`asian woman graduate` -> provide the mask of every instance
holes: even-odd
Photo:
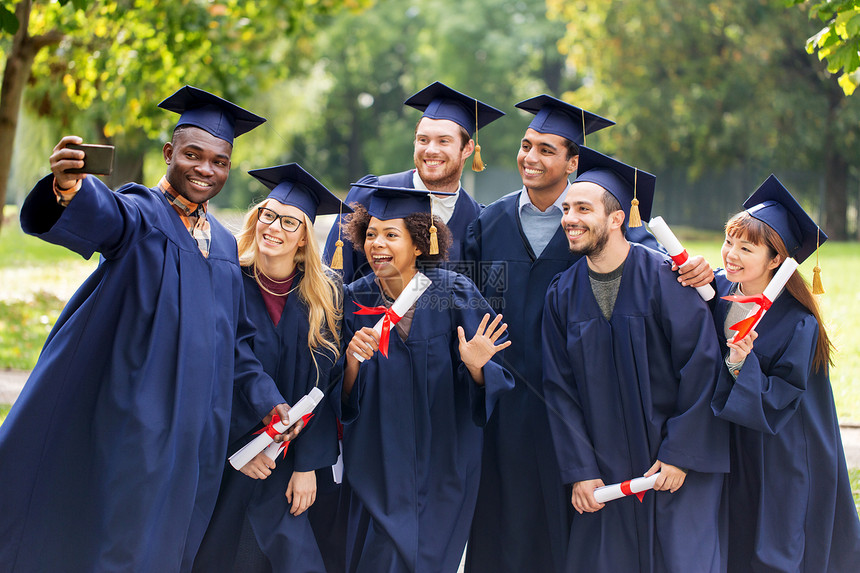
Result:
[[[250,209],[237,239],[249,314],[257,330],[252,350],[292,405],[316,386],[328,393],[329,374],[340,350],[341,288],[333,273],[322,265],[312,226],[317,215],[352,211],[296,163],[249,172],[272,191],[265,200]],[[227,464],[216,508],[195,563],[194,571],[277,572],[326,572],[306,511],[314,503],[317,488],[314,470],[331,467],[338,455],[335,411],[327,399],[322,401],[298,437],[290,443],[284,456],[273,461],[261,453],[238,472]],[[236,402],[232,413],[230,454],[250,441],[256,429],[251,410],[243,402]]]
[[[447,227],[430,213],[430,200],[426,191],[374,186],[367,210],[356,204],[346,230],[356,248],[363,248],[373,273],[345,286],[343,340],[349,343],[332,374],[340,379],[345,478],[351,489],[347,560],[348,571],[372,573],[429,571],[456,572],[466,543],[476,501],[481,458],[482,429],[499,395],[513,387],[513,377],[491,357],[511,344],[502,337],[507,326],[496,316],[470,280],[456,273],[435,267],[443,260],[451,238]],[[404,298],[415,293],[412,280],[421,280],[421,272],[431,282],[407,311],[398,309]],[[385,316],[381,334],[372,327]]]
[[[745,210],[727,221],[722,256],[724,269],[717,272],[714,283],[719,297],[731,296],[732,300],[718,299],[714,311],[715,324],[728,350],[712,403],[714,414],[732,423],[731,470],[728,481],[729,523],[728,571],[734,572],[854,572],[860,570],[860,525],[852,496],[829,377],[833,349],[811,289],[796,269],[776,297],[767,286],[788,256],[801,263],[827,238],[775,176],[771,175],[744,204]],[[741,322],[752,311],[748,324],[755,323],[760,305],[767,308],[757,326],[737,342],[731,341],[746,330]]]

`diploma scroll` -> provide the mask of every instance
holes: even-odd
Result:
[[[645,492],[653,488],[657,479],[662,473],[658,472],[652,476],[637,478],[623,482],[600,487],[594,490],[594,498],[600,503],[604,503],[631,495],[635,495],[642,501]]]
[[[787,282],[799,265],[793,258],[787,258],[780,266],[774,276],[761,294],[748,296],[744,295],[734,295],[723,297],[723,299],[741,303],[755,302],[758,306],[751,311],[747,318],[729,327],[729,329],[738,332],[732,339],[733,344],[742,339],[756,327],[785,286]]]
[[[274,436],[284,432],[304,416],[312,412],[322,399],[324,395],[320,388],[315,388],[299,400],[289,411],[286,420],[281,420],[276,416],[268,426],[257,436],[251,441],[228,458],[232,466],[238,470],[242,468],[258,454],[274,443]],[[275,448],[275,456],[279,448]]]
[[[671,230],[665,222],[662,217],[658,216],[651,219],[648,224],[651,231],[657,239],[664,247],[671,258],[679,268],[685,264],[689,259],[689,255]],[[715,295],[715,289],[709,284],[695,288],[703,300],[708,301],[712,299]]]
[[[430,285],[433,282],[421,272],[416,273],[392,305],[389,312],[400,318],[413,306],[418,299]],[[387,340],[388,333],[392,325],[391,320],[388,314],[384,314],[377,322],[373,328],[381,336],[380,343],[380,349]],[[362,309],[355,314],[383,314],[387,309],[375,307],[369,309],[362,307]],[[355,353],[353,355],[359,362],[363,362],[364,358]],[[389,327],[383,332],[385,326]],[[384,336],[385,340],[381,340]],[[387,351],[382,354],[387,354]]]

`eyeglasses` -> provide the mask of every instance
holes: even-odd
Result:
[[[258,221],[266,225],[271,225],[275,220],[279,220],[281,228],[287,232],[294,232],[298,230],[302,223],[299,219],[289,215],[280,215],[271,209],[264,207],[260,207],[257,211],[257,217]]]

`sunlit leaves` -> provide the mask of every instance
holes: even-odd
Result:
[[[860,0],[827,0],[813,3],[810,8],[810,17],[820,19],[826,26],[807,41],[806,46],[809,54],[816,52],[820,60],[827,59],[827,71],[836,75],[841,72],[838,81],[846,95],[851,95],[860,83],[860,31]],[[788,0],[794,4],[801,3],[801,0]]]

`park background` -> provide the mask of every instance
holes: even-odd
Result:
[[[803,2],[796,0],[227,0],[0,0],[0,53],[5,67],[0,97],[0,205],[4,205],[0,231],[0,369],[30,370],[59,311],[95,263],[21,234],[17,210],[33,184],[48,171],[48,158],[59,137],[74,132],[90,142],[116,145],[115,173],[106,180],[113,189],[132,179],[153,186],[164,172],[161,148],[177,118],[154,105],[186,83],[215,92],[270,119],[266,125],[237,139],[230,180],[212,204],[219,217],[235,225],[241,212],[267,191],[245,171],[295,160],[342,197],[349,183],[368,173],[396,172],[412,167],[412,134],[420,113],[401,104],[407,97],[437,79],[509,114],[476,134],[488,170],[464,173],[463,185],[485,204],[521,186],[515,162],[520,139],[532,116],[513,107],[516,102],[544,92],[616,121],[617,125],[587,137],[587,145],[658,175],[653,213],[662,215],[694,250],[718,266],[722,224],[769,174],[774,172],[832,238],[820,252],[826,290],[821,306],[838,350],[832,380],[839,417],[848,424],[860,422],[860,255],[860,95],[850,95],[858,81],[860,18],[858,0]],[[815,258],[800,267],[808,278]],[[860,470],[851,473],[858,491]],[[9,408],[0,404],[0,421]]]

